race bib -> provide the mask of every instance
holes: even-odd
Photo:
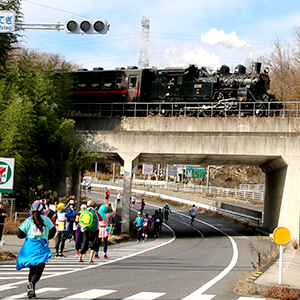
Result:
[[[65,227],[66,221],[58,221],[58,225],[57,229],[60,230],[65,230]]]

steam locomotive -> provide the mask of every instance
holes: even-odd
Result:
[[[234,115],[238,109],[244,111],[245,116],[250,114],[265,115],[268,107],[267,102],[275,102],[275,97],[267,92],[270,86],[270,78],[268,74],[268,69],[261,71],[261,62],[255,62],[251,73],[246,73],[246,67],[242,65],[237,65],[231,74],[229,66],[223,65],[217,72],[213,72],[204,67],[200,68],[192,64],[187,68],[171,68],[161,69],[151,68],[139,69],[135,67],[121,68],[113,70],[105,70],[101,68],[95,68],[91,71],[83,69],[71,73],[73,85],[72,89],[73,95],[73,103],[77,105],[79,111],[87,111],[85,104],[89,104],[89,109],[95,104],[111,104],[134,103],[135,107],[139,104],[142,109],[142,103],[151,103],[155,108],[155,103],[164,103],[167,112],[171,103],[176,104],[179,112],[183,103],[189,103],[190,115],[198,115],[204,116],[209,114],[213,110],[215,114],[220,115],[225,112]],[[278,111],[280,107],[272,104],[272,110]]]

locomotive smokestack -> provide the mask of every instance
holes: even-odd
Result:
[[[262,64],[261,62],[255,62],[253,65],[253,69],[254,73],[258,73],[257,74],[261,72],[261,68]]]

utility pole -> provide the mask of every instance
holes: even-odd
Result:
[[[138,64],[140,68],[145,68],[149,67],[149,57],[148,53],[149,45],[149,37],[150,25],[150,21],[146,18],[143,15],[142,23],[141,21],[142,27],[142,48],[140,51],[139,63]]]

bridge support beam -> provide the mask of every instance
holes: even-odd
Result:
[[[299,200],[299,191],[300,171],[299,173],[300,163],[296,157],[294,157],[287,160],[280,158],[265,165],[261,168],[266,172],[266,190],[264,208],[264,227],[272,232],[276,227],[281,226],[287,227],[291,232],[292,238],[295,238],[299,244],[299,207],[300,209]]]
[[[134,167],[138,164],[139,164],[139,154],[135,153],[119,153],[119,155],[124,161],[124,178],[123,187],[122,208],[122,222],[121,231],[124,232],[129,232],[130,230],[130,203],[131,195],[132,175],[132,171]]]

